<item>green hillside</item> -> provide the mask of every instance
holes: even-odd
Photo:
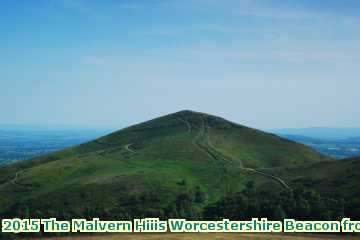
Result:
[[[224,196],[240,191],[251,181],[259,185],[267,183],[280,188],[284,187],[278,179],[254,170],[260,168],[289,167],[330,160],[305,146],[273,135],[233,123],[221,118],[201,113],[189,111],[182,111],[126,128],[90,142],[34,159],[6,166],[0,167],[0,214],[11,216],[46,216],[59,217],[78,216],[121,217],[125,218],[147,216],[183,216],[195,218],[200,209]]]
[[[290,218],[304,220],[340,220],[345,217],[353,219],[360,219],[360,201],[359,197],[360,193],[360,158],[354,158],[335,161],[325,161],[288,167],[270,168],[257,170],[268,176],[276,177],[287,183],[288,189],[281,188],[268,181],[260,181],[256,180],[257,186],[249,186],[245,190],[224,197],[213,204],[208,205],[203,212],[203,216],[208,219],[213,219],[226,217],[230,219],[249,219],[253,217],[262,217],[266,216],[267,218],[281,220],[285,218]]]
[[[357,199],[360,195],[360,190],[359,186],[360,180],[360,158],[350,158],[334,161],[327,161],[312,163],[308,163],[303,165],[283,168],[265,169],[264,171],[278,176],[291,185],[300,185],[313,188],[323,193],[348,199]]]

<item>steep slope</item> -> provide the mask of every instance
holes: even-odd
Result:
[[[227,194],[241,190],[249,180],[266,181],[281,185],[276,178],[253,170],[255,168],[270,168],[282,166],[289,166],[325,160],[327,158],[302,145],[253,129],[245,127],[211,115],[189,111],[181,111],[124,129],[87,143],[41,157],[0,168],[0,212],[8,216],[29,212],[35,216],[41,215],[48,216],[101,216],[98,214],[125,217],[151,215],[162,216],[177,215],[181,211],[193,214],[197,212],[187,209],[187,201],[195,201],[198,208]]]

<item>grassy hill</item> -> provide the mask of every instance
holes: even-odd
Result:
[[[120,217],[126,218],[146,216],[168,216],[182,213],[189,217],[196,217],[198,210],[224,196],[240,191],[252,180],[258,185],[268,184],[282,186],[277,180],[253,170],[259,168],[292,167],[310,163],[319,164],[329,159],[300,144],[257,130],[236,124],[219,117],[191,111],[182,111],[126,128],[103,137],[68,149],[0,168],[0,214],[7,216],[32,215],[37,217],[46,216],[58,217],[77,216]],[[188,201],[195,203],[189,207]]]

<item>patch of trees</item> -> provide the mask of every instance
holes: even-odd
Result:
[[[55,209],[45,204],[43,208],[35,208],[31,202],[21,202],[14,205],[3,217],[36,218],[45,218],[54,217],[65,220],[70,220],[73,218],[82,218],[91,219],[95,217],[99,217],[103,220],[133,220],[134,218],[157,217],[164,220],[171,218],[184,218],[190,220],[221,220],[225,218],[233,220],[249,220],[252,218],[260,218],[265,217],[271,220],[282,220],[285,218],[293,218],[299,220],[340,220],[344,217],[349,217],[356,220],[360,220],[360,199],[356,197],[349,199],[344,199],[336,195],[327,195],[321,194],[315,190],[300,184],[294,187],[292,191],[287,190],[277,191],[268,190],[264,191],[260,191],[254,187],[254,184],[249,183],[243,191],[224,197],[213,204],[209,205],[207,199],[207,195],[203,189],[198,186],[190,188],[184,180],[179,183],[184,190],[167,198],[155,191],[144,192],[136,195],[129,196],[115,204],[109,204],[109,202],[103,202],[97,199],[89,204],[84,203],[81,207],[71,208],[72,199],[64,199],[60,200],[63,204]],[[35,234],[26,234],[26,236],[44,236],[43,232]],[[0,239],[9,239],[9,236],[5,234],[0,234]],[[16,236],[22,236],[21,233]]]
[[[360,214],[360,201],[356,198],[349,200],[344,199],[338,196],[322,195],[315,190],[300,185],[295,187],[292,191],[285,190],[277,192],[268,190],[259,192],[250,185],[243,191],[227,197],[223,198],[214,204],[205,208],[203,215],[203,219],[221,219],[226,218],[234,220],[248,220],[252,218],[258,218],[265,217],[272,220],[282,220],[285,218],[293,218],[299,220],[341,220],[344,216],[359,220]]]
[[[60,195],[55,199],[51,196],[43,197],[43,201],[31,200],[21,200],[15,203],[11,207],[8,211],[2,213],[2,217],[11,218],[56,218],[60,220],[70,220],[74,218],[84,218],[86,219],[99,218],[103,220],[114,220],[118,219],[127,220],[132,220],[136,218],[157,217],[162,219],[173,218],[201,219],[201,211],[206,204],[207,199],[207,195],[203,189],[199,186],[191,187],[184,180],[179,183],[181,190],[177,193],[162,191],[159,189],[152,189],[148,191],[139,192],[129,195],[119,194],[116,198],[105,197],[109,192],[102,192],[101,189],[89,189],[85,192],[67,193]]]

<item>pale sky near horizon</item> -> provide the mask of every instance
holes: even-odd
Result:
[[[359,89],[360,85],[360,0],[223,0],[149,0],[145,1],[77,0],[2,0],[0,7],[0,123],[21,124],[58,124],[108,126],[122,126],[185,109],[195,110],[221,116],[235,122],[262,129],[277,128],[323,126],[338,127],[360,127]]]

